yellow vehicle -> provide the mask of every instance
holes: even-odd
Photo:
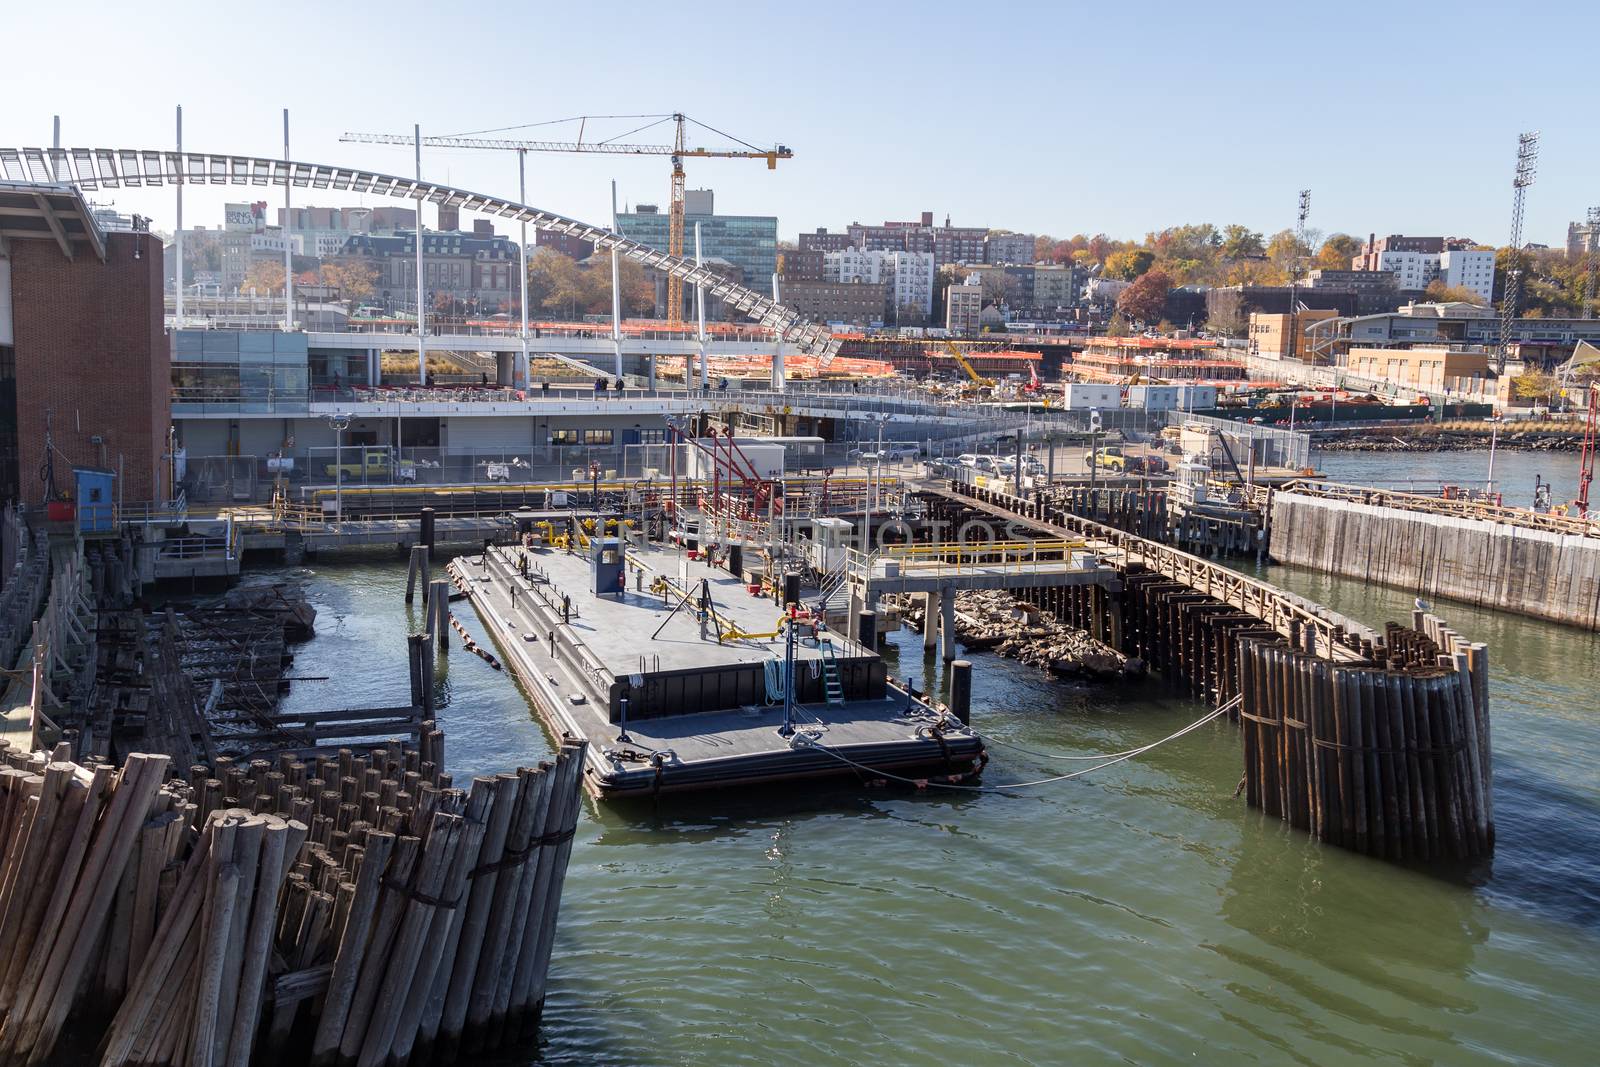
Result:
[[[414,462],[401,459],[397,470],[389,453],[379,450],[357,452],[355,457],[339,463],[329,463],[324,466],[327,477],[334,477],[342,472],[344,477],[370,480],[383,479],[392,476],[395,481],[416,481],[416,468]]]
[[[994,380],[980,376],[962,352],[959,347],[949,340],[944,340],[943,345],[971,381],[972,386],[980,390],[988,389],[992,390],[995,385]]]
[[[1127,467],[1127,459],[1123,454],[1120,447],[1108,446],[1084,453],[1084,460],[1087,465],[1107,470],[1124,471]]]

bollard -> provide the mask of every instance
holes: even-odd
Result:
[[[875,650],[877,646],[878,636],[876,611],[870,609],[863,609],[858,616],[858,630],[857,639],[864,649]]]
[[[963,725],[970,725],[970,712],[972,663],[966,660],[956,660],[951,663],[950,688],[950,704],[952,712]]]
[[[420,541],[427,551],[430,558],[435,545],[435,510],[431,507],[423,507],[420,512]]]

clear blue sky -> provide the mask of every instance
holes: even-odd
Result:
[[[1242,222],[1267,233],[1293,224],[1297,189],[1313,189],[1312,227],[1328,231],[1461,235],[1500,244],[1508,237],[1511,169],[1519,130],[1543,131],[1542,160],[1528,203],[1526,238],[1560,245],[1567,222],[1600,201],[1600,118],[1590,52],[1600,29],[1600,4],[1570,0],[1545,4],[1293,3],[799,2],[359,4],[293,2],[225,8],[187,1],[144,7],[104,3],[15,5],[4,15],[6,57],[0,68],[0,145],[47,145],[58,112],[68,146],[169,147],[174,104],[184,104],[186,148],[278,155],[283,107],[291,109],[295,158],[411,173],[412,150],[338,143],[342,131],[453,133],[586,114],[682,111],[757,144],[787,143],[796,155],[772,172],[750,161],[688,161],[689,185],[715,188],[719,212],[777,214],[784,238],[809,228],[915,217],[924,208],[956,222],[1066,235],[1079,231],[1125,237],[1183,222]],[[568,155],[530,155],[529,201],[597,223],[608,215],[610,178],[626,202],[665,202],[669,168],[663,158],[614,159]],[[427,150],[425,176],[477,190],[515,195],[514,155]],[[120,192],[115,205],[171,226],[171,193]],[[220,222],[220,204],[241,191],[204,191],[188,201],[186,223]],[[341,201],[300,191],[296,203]]]

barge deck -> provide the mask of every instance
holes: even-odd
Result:
[[[885,662],[874,651],[823,628],[796,627],[793,734],[784,736],[783,667],[787,644],[776,603],[750,593],[735,575],[673,548],[597,540],[583,555],[555,548],[492,546],[480,555],[458,557],[447,566],[453,583],[468,596],[545,724],[555,732],[589,740],[583,783],[596,797],[647,795],[840,776],[965,777],[982,766],[983,744],[968,726],[888,682]],[[607,576],[604,595],[596,592],[599,558],[605,552],[623,568],[623,588]]]

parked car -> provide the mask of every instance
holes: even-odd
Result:
[[[962,454],[957,457],[956,461],[957,465],[972,469],[977,469],[979,465],[979,457],[975,454]]]

